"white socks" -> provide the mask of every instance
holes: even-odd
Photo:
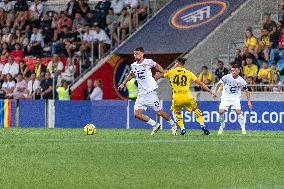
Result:
[[[156,124],[156,122],[150,118],[148,122],[146,122],[150,125],[154,127]]]
[[[241,115],[238,115],[238,121],[241,127],[242,131],[243,131],[247,130],[245,128],[245,120],[243,114],[239,114]]]
[[[225,126],[224,114],[221,115],[220,113],[219,115],[220,129],[221,130],[222,130],[226,127]]]

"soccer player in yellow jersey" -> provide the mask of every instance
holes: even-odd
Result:
[[[190,82],[193,81],[214,96],[214,94],[205,84],[198,80],[196,76],[190,71],[185,68],[184,65],[186,62],[186,58],[178,58],[175,65],[173,69],[167,71],[162,75],[158,73],[156,79],[163,77],[169,77],[172,89],[172,105],[171,109],[175,114],[176,120],[181,129],[181,135],[187,134],[186,131],[181,113],[182,109],[185,108],[189,112],[194,112],[195,116],[203,131],[205,135],[209,135],[210,133],[206,127],[204,123],[204,119],[200,110],[197,105],[197,103],[190,91]]]

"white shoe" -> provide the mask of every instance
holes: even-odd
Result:
[[[218,134],[218,135],[222,135],[223,133],[223,129],[219,129]]]
[[[172,126],[171,131],[172,131],[172,135],[175,136],[177,135],[177,127],[174,123],[174,126]]]
[[[241,134],[246,135],[247,134],[245,130],[241,132],[243,133]]]
[[[153,128],[152,133],[151,131],[151,135],[155,135],[158,131],[159,129],[160,131],[161,125],[158,123],[157,122]]]

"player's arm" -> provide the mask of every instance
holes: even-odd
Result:
[[[126,79],[122,82],[123,83],[119,85],[118,89],[121,90],[125,87],[125,84],[133,78],[135,77],[133,73],[131,72],[127,75]]]
[[[223,84],[222,82],[218,82],[215,88],[215,92],[213,93],[217,94],[220,88]]]
[[[248,103],[248,106],[251,112],[252,109],[252,105],[250,97],[250,92],[249,92],[247,87],[245,86],[243,89],[245,93]]]
[[[215,96],[215,93],[210,90],[209,87],[199,80],[197,78],[194,82],[200,86],[202,88],[214,96]]]
[[[161,73],[164,73],[165,72],[163,68],[157,63],[156,64],[154,67]]]

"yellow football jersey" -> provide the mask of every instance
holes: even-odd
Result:
[[[168,77],[170,79],[171,87],[172,87],[173,99],[176,98],[183,96],[188,96],[192,98],[194,98],[193,97],[190,91],[190,83],[191,81],[195,81],[197,78],[193,73],[185,68],[181,67],[177,67],[173,69],[168,71],[164,74],[164,77]]]

